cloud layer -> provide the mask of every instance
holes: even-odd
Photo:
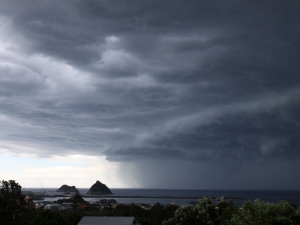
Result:
[[[64,156],[74,154],[105,156],[110,161],[137,163],[141,160],[182,160],[196,164],[221,163],[226,169],[231,162],[239,168],[261,161],[261,165],[277,163],[279,167],[287,162],[295,163],[299,160],[300,70],[299,60],[300,44],[299,21],[299,3],[272,2],[208,1],[110,1],[37,1],[26,0],[27,5],[17,1],[1,1],[0,18],[0,146],[1,152],[23,153],[24,151],[39,157]]]

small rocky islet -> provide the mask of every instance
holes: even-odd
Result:
[[[112,194],[111,190],[104,184],[97,180],[96,183],[95,183],[92,185],[87,193],[89,195],[97,195]],[[61,186],[56,192],[76,192],[77,190],[75,186],[69,186],[65,184]]]
[[[56,192],[76,192],[76,190],[77,190],[75,186],[69,186],[65,184],[61,186]]]

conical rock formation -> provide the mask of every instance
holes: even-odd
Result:
[[[103,184],[99,181],[97,180],[95,184],[93,184],[87,193],[87,194],[92,195],[99,195],[108,194],[112,194],[111,190],[104,184]]]

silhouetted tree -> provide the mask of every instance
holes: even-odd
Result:
[[[197,217],[193,207],[191,206],[187,206],[177,209],[174,215],[174,217],[168,219],[163,222],[163,225],[196,225],[197,223],[196,221]]]
[[[32,217],[28,225],[67,225],[67,224],[59,212],[51,210],[37,210],[33,218]]]
[[[177,209],[173,217],[163,222],[163,225],[202,225],[206,224],[215,225],[224,224],[231,219],[232,216],[235,211],[234,205],[231,200],[227,202],[225,201],[224,197],[218,198],[215,205],[210,198],[205,198],[199,199],[197,204],[193,207],[191,206],[187,206]]]
[[[227,221],[230,221],[232,217],[233,214],[236,213],[236,209],[232,200],[230,199],[229,201],[225,201],[225,198],[223,197],[219,197],[221,198],[217,198],[217,200],[216,207],[219,218],[219,221],[221,225],[223,225],[227,223]]]
[[[9,180],[9,181],[2,180],[1,182],[0,180],[0,216],[1,220],[8,217],[11,218],[15,217],[17,213],[21,211],[24,207],[26,203],[24,200],[25,196],[21,194],[21,185],[13,180]]]
[[[118,216],[130,216],[130,206],[128,205],[121,204],[119,205],[118,205],[114,208],[113,213],[113,215]]]
[[[162,224],[162,222],[166,219],[165,214],[165,206],[160,203],[156,203],[150,208],[149,213],[149,219],[151,223],[157,225]]]
[[[272,203],[268,203],[261,201],[257,200],[253,202],[248,201],[244,203],[242,207],[237,213],[233,214],[232,219],[226,224],[235,225],[248,225],[267,224],[273,225],[296,224],[300,224],[300,215],[298,211],[289,203],[285,201],[281,201],[277,204]]]
[[[131,216],[135,217],[138,222],[141,223],[145,221],[146,219],[147,221],[147,216],[148,216],[147,214],[148,210],[144,209],[137,205],[132,203],[131,205],[130,203],[130,216]]]

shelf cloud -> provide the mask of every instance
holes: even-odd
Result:
[[[175,165],[182,164],[182,178],[194,169],[215,173],[222,167],[220,178],[236,171],[235,177],[230,181],[240,187],[237,181],[247,174],[254,181],[253,172],[262,171],[261,179],[272,176],[282,166],[280,179],[290,185],[281,188],[300,188],[300,181],[287,181],[294,165],[298,165],[300,158],[299,145],[300,131],[300,71],[299,56],[300,48],[299,17],[300,3],[294,2],[268,1],[264,2],[216,1],[118,1],[80,1],[47,1],[0,1],[0,151],[15,154],[29,153],[39,158],[74,155],[105,156],[107,161],[132,164],[132,169],[144,172],[135,172],[141,186],[145,186],[144,176],[167,181],[165,187],[176,182],[169,177]],[[193,187],[202,187],[197,174],[191,174],[191,178],[185,181]],[[263,180],[260,188],[271,188]],[[211,189],[217,186],[214,182],[208,182]],[[225,179],[224,187],[231,187]],[[157,170],[166,170],[158,175]],[[145,164],[150,169],[144,170]]]

